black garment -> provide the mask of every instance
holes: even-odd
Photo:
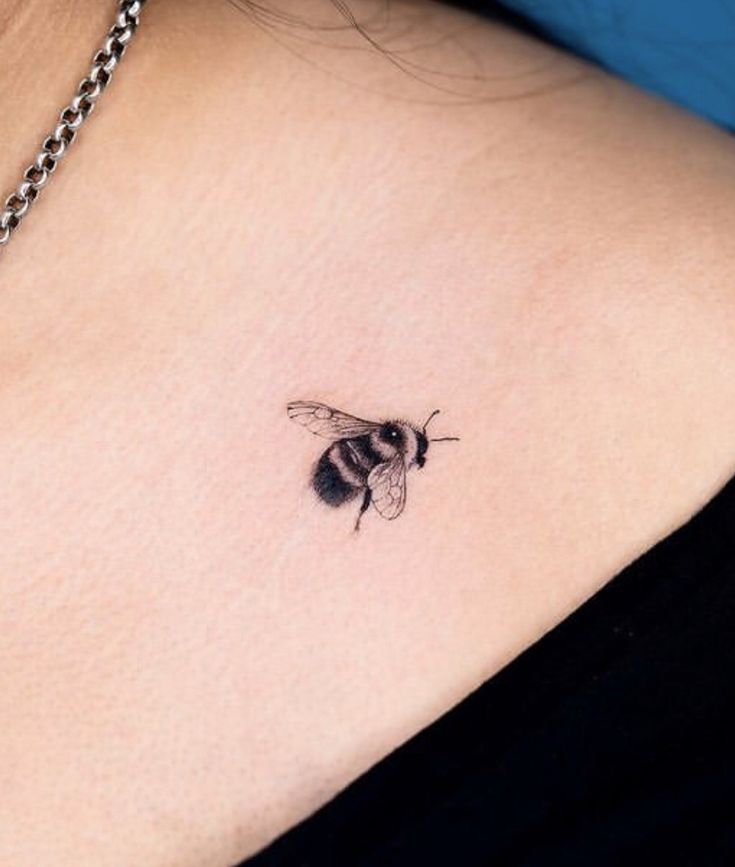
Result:
[[[245,864],[250,867],[476,867],[480,865],[538,867],[601,867],[679,865],[714,867],[735,866],[735,478],[700,513],[634,562],[570,616],[464,701],[373,768],[314,815]]]

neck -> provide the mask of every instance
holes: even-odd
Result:
[[[40,68],[50,59],[47,52],[52,51],[55,57],[73,47],[80,36],[97,31],[100,42],[106,26],[111,23],[118,4],[118,0],[46,0],[4,0],[0,6],[0,70],[4,73],[3,82],[8,83],[5,77],[10,69],[17,71],[19,62],[26,68]],[[16,79],[13,84],[21,83]]]
[[[0,7],[0,159],[0,175],[4,189],[15,184],[18,173],[32,157],[42,138],[51,129],[57,112],[68,102],[80,80],[86,72],[93,53],[102,41],[106,29],[112,22],[116,7],[116,0],[70,0],[64,3],[57,0],[2,0]]]
[[[8,0],[0,6],[0,39],[3,38],[13,22],[16,21],[26,6],[33,6],[33,3],[24,4],[23,0]]]

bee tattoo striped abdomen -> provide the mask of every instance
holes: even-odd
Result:
[[[405,480],[407,471],[413,467],[424,467],[429,442],[457,440],[456,436],[428,439],[425,428],[438,411],[432,412],[422,429],[403,421],[370,422],[339,411],[320,403],[299,401],[288,405],[288,414],[291,419],[306,427],[314,434],[334,440],[317,461],[312,474],[312,485],[318,497],[327,505],[338,507],[355,499],[362,493],[362,502],[355,526],[358,531],[362,516],[372,504],[382,517],[392,521],[400,515],[405,505],[406,489]]]
[[[312,482],[317,495],[326,503],[333,506],[339,506],[355,498],[361,489],[365,487],[368,472],[355,461],[346,441],[337,441],[324,452],[315,466]]]

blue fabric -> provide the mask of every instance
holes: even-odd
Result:
[[[646,89],[670,99],[730,129],[735,129],[735,0],[502,0],[503,5],[529,19],[552,39]]]

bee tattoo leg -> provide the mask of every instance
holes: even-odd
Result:
[[[354,531],[359,532],[362,517],[369,507],[371,503],[372,495],[370,488],[366,488],[358,516],[355,524]]]

